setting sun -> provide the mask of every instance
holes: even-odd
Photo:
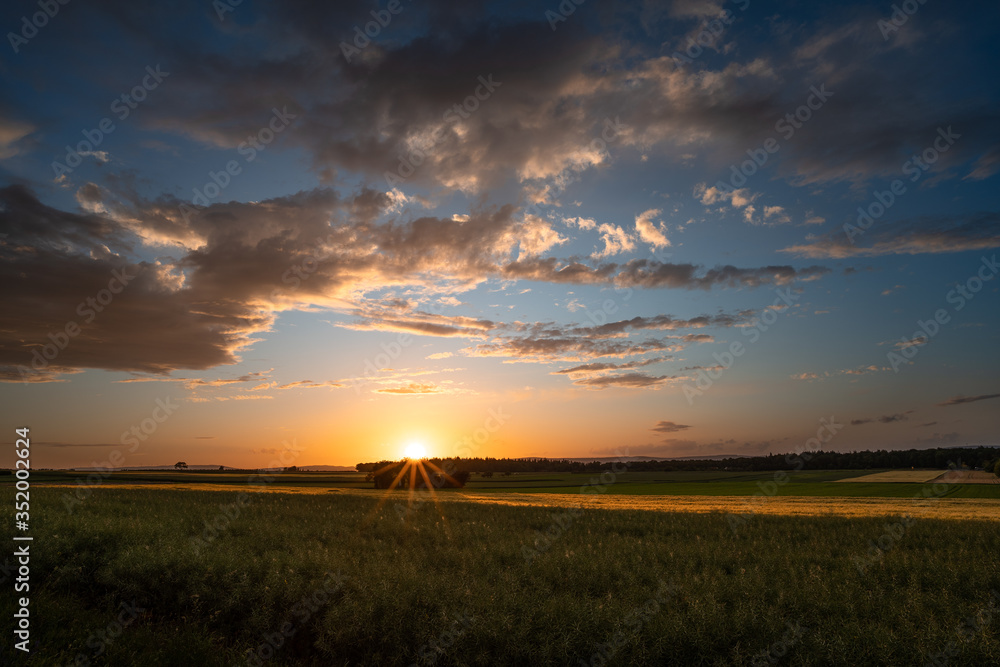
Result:
[[[412,441],[406,447],[404,453],[405,457],[412,460],[416,460],[426,458],[427,452],[423,444],[417,441]]]

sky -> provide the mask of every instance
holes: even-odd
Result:
[[[193,464],[239,466],[350,464],[400,457],[415,442],[433,456],[547,457],[752,455],[791,452],[1000,444],[999,266],[1000,102],[996,3],[791,3],[754,0],[677,0],[673,2],[337,2],[225,0],[172,3],[112,0],[60,3],[16,1],[0,9],[0,255],[0,396],[4,441],[13,444],[15,427],[31,427],[34,467]]]

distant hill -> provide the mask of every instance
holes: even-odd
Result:
[[[581,457],[565,459],[574,462],[619,462],[642,461],[713,461],[729,459],[749,458],[743,455],[725,454],[716,454],[718,455],[675,457],[628,456],[612,457]]]
[[[317,466],[297,466],[297,470],[301,472],[334,472],[355,471],[354,466],[315,465]],[[174,465],[159,465],[157,466],[128,466],[118,469],[131,471],[176,470]],[[184,469],[190,471],[218,471],[221,465],[201,465],[191,464]],[[224,471],[253,470],[279,471],[284,468],[239,468],[228,466],[221,466]],[[86,471],[105,470],[107,468],[93,467],[77,467],[70,470]]]
[[[120,470],[131,470],[135,471],[152,470],[174,470],[174,465],[156,465],[154,466],[127,466],[115,469]],[[220,465],[189,465],[186,470],[218,470]],[[107,468],[90,466],[92,467],[79,467],[71,468],[71,470],[87,471],[100,470],[106,470]]]

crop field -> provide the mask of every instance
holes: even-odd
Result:
[[[1000,484],[1000,477],[993,473],[982,471],[956,470],[949,470],[932,481],[953,484],[983,484],[996,485]]]
[[[300,489],[300,494],[127,487],[100,487],[69,507],[62,497],[68,487],[32,488],[35,523],[32,549],[33,665],[144,665],[627,664],[808,665],[923,664],[949,655],[950,664],[998,664],[1000,649],[1000,534],[994,521],[892,516],[787,516],[752,512],[736,523],[723,507],[701,512],[534,505],[534,498],[570,501],[571,495],[465,491],[440,492],[440,505],[405,492]],[[640,505],[657,497],[621,494],[618,501]],[[4,595],[2,613],[13,613],[13,598]],[[941,498],[930,504],[986,502]],[[12,577],[10,559],[3,564],[3,579]],[[12,520],[6,501],[1,520]]]
[[[597,487],[601,495],[731,496],[735,497],[761,495],[774,496],[911,498],[924,492],[928,485],[915,481],[921,479],[933,480],[943,473],[931,470],[910,475],[911,471],[822,471],[776,472],[626,472],[615,474],[610,483],[598,473],[524,473],[486,478],[474,474],[464,489],[470,492],[487,493],[577,494]],[[40,471],[33,474],[33,484],[47,484],[86,490],[95,485],[121,485],[223,490],[229,487],[239,487],[254,490],[363,490],[373,488],[362,473],[323,473],[293,472],[265,475],[231,472],[137,471],[90,473],[83,471]],[[957,498],[1000,499],[1000,485],[974,484],[944,482],[934,492],[936,497]]]
[[[851,477],[846,477],[836,481],[855,483],[875,483],[879,482],[890,483],[924,483],[929,482],[937,478],[941,475],[941,471],[937,470],[893,470],[891,471],[867,474]]]

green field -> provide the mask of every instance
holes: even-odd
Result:
[[[752,496],[775,479],[775,472],[627,472],[616,475],[614,483],[602,487],[604,493],[622,495],[733,496]],[[127,471],[102,474],[99,481],[104,484],[141,484],[171,486],[182,485],[193,487],[198,484],[245,486],[252,485],[270,487],[368,489],[373,487],[363,473],[277,473],[266,484],[251,474],[231,472]],[[842,479],[882,471],[876,470],[812,471],[788,472],[787,482],[771,487],[775,496],[868,497],[909,498],[920,493],[927,485],[911,483],[837,483]],[[522,473],[509,476],[495,475],[489,479],[475,474],[465,488],[471,491],[554,493],[576,493],[601,475],[586,473],[566,474]],[[968,484],[949,484],[938,497],[1000,499],[1000,485]],[[33,483],[77,484],[77,480],[85,481],[89,473],[81,471],[38,471],[32,475]]]
[[[470,503],[422,504],[407,514],[396,493],[380,508],[375,494],[241,494],[235,491],[102,488],[67,513],[58,489],[32,488],[31,604],[34,651],[30,665],[205,665],[270,664],[306,665],[479,664],[563,664],[802,665],[922,664],[946,654],[950,664],[999,664],[1000,648],[1000,534],[995,523],[923,519],[907,527],[888,519],[761,516],[734,532],[723,515],[586,509],[577,514],[540,507],[514,507]],[[11,525],[12,492],[5,484],[0,518]],[[0,612],[10,620],[14,596],[4,594]],[[9,642],[4,643],[4,661],[17,659]],[[748,484],[752,480],[720,480],[721,485]]]

